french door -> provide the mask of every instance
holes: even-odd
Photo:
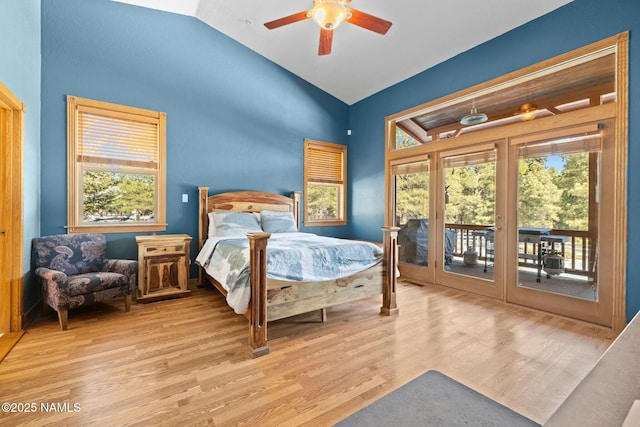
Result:
[[[509,147],[509,211],[515,220],[508,226],[507,235],[509,250],[507,254],[507,301],[612,327],[613,287],[614,222],[613,218],[614,194],[614,119],[609,119],[567,128],[511,137]]]
[[[436,178],[438,191],[436,197],[436,245],[435,282],[444,285],[496,298],[503,298],[503,262],[505,222],[504,217],[505,198],[504,179],[505,140],[478,143],[472,146],[438,152],[438,157]]]
[[[504,208],[506,202],[504,184],[505,140],[499,140],[476,144],[470,147],[448,150],[391,163],[392,191],[394,198],[394,224],[400,228],[398,239],[399,266],[402,277],[407,280],[419,283],[437,283],[496,298],[504,298],[503,269],[494,267],[504,265],[501,256],[504,249]]]
[[[546,129],[496,140],[478,140],[459,148],[452,148],[452,144],[427,154],[392,161],[391,166],[394,224],[400,228],[398,238],[400,271],[403,278],[418,283],[434,283],[612,327],[613,317],[614,233],[613,209],[606,208],[614,205],[614,118],[596,121]]]

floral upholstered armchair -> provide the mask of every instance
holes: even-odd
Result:
[[[68,310],[80,306],[124,296],[125,312],[130,310],[132,295],[136,286],[138,265],[136,261],[107,259],[106,237],[102,234],[63,234],[32,239],[32,258],[36,276],[41,284],[43,293],[43,302],[57,311],[62,331],[67,329]]]

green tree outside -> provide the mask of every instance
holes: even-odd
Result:
[[[577,153],[579,154],[563,155],[562,158],[564,167],[562,172],[555,177],[555,184],[561,193],[560,198],[560,203],[561,209],[558,215],[558,219],[553,228],[577,230],[588,230],[589,204],[589,153]]]
[[[307,208],[309,213],[309,217],[314,220],[333,220],[338,219],[337,208],[338,210],[338,189],[336,186],[324,185],[308,185],[307,190]]]
[[[561,155],[563,165],[560,171],[554,167],[546,167],[547,157],[519,159],[518,224],[522,227],[532,227],[577,230],[587,230],[589,218],[589,153],[584,153]],[[495,212],[495,164],[491,162],[450,168],[445,171],[445,204],[446,222],[460,224],[493,225]],[[397,224],[404,224],[409,218],[428,218],[429,206],[429,172],[395,174]]]
[[[155,184],[153,175],[117,173],[105,171],[85,171],[83,175],[83,216],[85,221],[106,221],[123,220],[141,221],[143,215],[152,216],[155,208]]]

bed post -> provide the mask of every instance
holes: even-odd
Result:
[[[301,192],[299,191],[295,191],[291,193],[291,198],[293,201],[293,207],[292,207],[297,229],[300,231],[301,222],[300,219],[300,210]]]
[[[251,296],[249,319],[249,350],[251,358],[256,358],[268,354],[270,350],[267,341],[267,258],[266,254],[267,246],[267,241],[271,234],[263,232],[247,233],[249,241],[250,249],[250,274]]]
[[[396,302],[396,277],[398,257],[397,248],[398,227],[382,227],[383,235],[383,249],[384,253],[383,258],[384,267],[383,276],[383,298],[381,310],[381,314],[391,316],[399,313]]]
[[[198,224],[199,228],[198,233],[198,251],[201,250],[208,235],[208,207],[207,203],[208,199],[208,193],[209,187],[198,187],[199,197],[199,206],[198,217],[199,219]],[[203,286],[202,268],[201,266],[198,270],[198,283]]]

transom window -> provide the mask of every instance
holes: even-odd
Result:
[[[67,100],[68,116],[68,232],[125,232],[162,231],[166,230],[165,209],[165,139],[166,113],[69,96]]]

